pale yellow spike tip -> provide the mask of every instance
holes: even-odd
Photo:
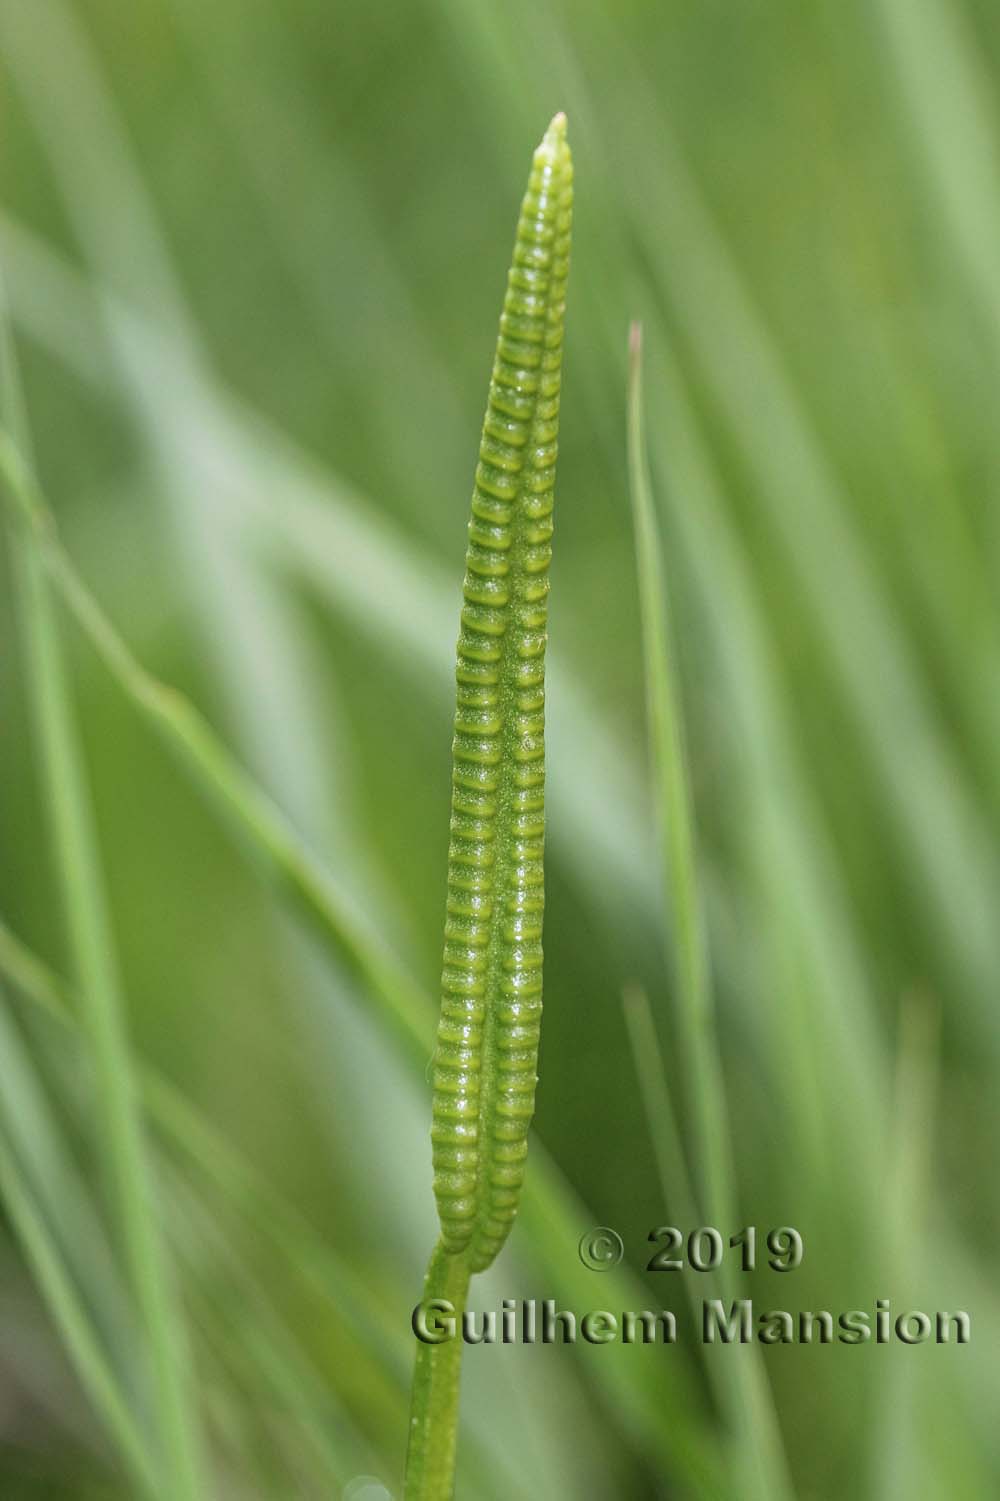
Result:
[[[565,144],[567,125],[567,116],[563,111],[559,111],[552,119],[541,144],[542,147],[554,152]]]

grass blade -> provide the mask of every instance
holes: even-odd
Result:
[[[694,823],[686,752],[667,611],[667,593],[643,436],[640,326],[634,323],[631,330],[628,424],[628,453],[642,627],[646,702],[655,797],[661,837],[663,889],[671,915],[676,969],[680,1038],[688,1084],[688,1105],[693,1121],[704,1212],[711,1223],[726,1224],[733,1199],[733,1172],[725,1107],[725,1087],[716,1039],[696,857]]]
[[[100,1341],[42,1214],[3,1133],[0,1137],[0,1194],[33,1276],[55,1322],[81,1384],[117,1448],[123,1463],[141,1493],[152,1501],[161,1495],[147,1446],[114,1375]]]
[[[288,1264],[312,1290],[327,1300],[356,1338],[358,1348],[376,1356],[386,1374],[400,1386],[408,1377],[408,1344],[402,1332],[394,1329],[367,1283],[353,1273],[350,1264],[328,1246],[301,1214],[266,1182],[262,1174],[236,1149],[189,1099],[161,1073],[149,1067],[140,1070],[139,1079],[145,1108],[163,1139],[209,1183],[229,1199],[247,1222],[270,1239]],[[0,975],[37,1009],[71,1034],[79,1036],[75,1002],[66,983],[0,920]]]
[[[150,1207],[153,1197],[111,934],[85,777],[44,563],[32,529],[11,524],[11,546],[17,604],[44,789],[61,886],[62,901],[83,1005],[83,1015],[95,1072],[97,1118],[115,1214],[134,1295],[148,1340],[161,1431],[162,1463],[176,1501],[199,1501],[202,1496],[196,1420],[191,1400],[181,1322],[174,1302],[167,1260]],[[2,364],[2,410],[15,425],[23,421],[14,355],[4,318],[0,332]]]
[[[749,851],[783,926],[803,949],[810,983],[787,991],[787,1003],[799,1018],[791,1027],[792,1012],[774,1015],[770,1045],[810,1087],[797,1095],[799,1107],[791,1130],[807,1140],[830,1129],[830,1122],[813,1118],[825,1097],[822,1079],[815,1072],[815,1056],[832,1048],[851,1098],[851,1111],[836,1114],[844,1145],[849,1134],[853,1161],[859,1165],[884,1133],[882,1102],[888,1076],[866,968],[866,957],[826,828],[790,723],[769,635],[752,575],[725,515],[725,496],[684,387],[660,332],[655,348],[655,382],[664,417],[656,429],[658,469],[670,507],[673,531],[688,558],[702,602],[701,616],[713,645],[712,659],[722,679],[732,716],[735,747],[731,773],[744,783],[740,801],[754,812],[745,829]],[[768,989],[782,993],[772,977]]]
[[[940,1014],[933,999],[917,989],[902,996],[893,1106],[892,1136],[885,1179],[887,1249],[901,1299],[916,1298],[927,1276],[926,1246],[931,1199],[932,1169],[937,1122],[940,1067]],[[890,1359],[880,1385],[881,1420],[874,1425],[878,1438],[873,1456],[872,1490],[884,1501],[900,1501],[919,1492],[920,1477],[927,1469],[926,1440],[918,1421],[919,1376],[903,1349],[893,1347],[886,1352]]]
[[[988,320],[994,339],[1000,340],[1000,279],[994,251],[1000,237],[1000,179],[996,147],[998,123],[994,85],[961,7],[932,0],[879,0],[877,7],[906,122],[937,205],[931,216],[932,228],[951,241],[956,265],[962,265],[970,288]]]
[[[697,861],[695,830],[682,715],[668,620],[668,598],[646,454],[643,427],[640,325],[631,328],[628,409],[628,460],[634,522],[651,761],[663,851],[663,886],[673,925],[681,1049],[700,1172],[702,1206],[708,1223],[721,1227],[738,1222],[723,1071],[717,1043]],[[750,1485],[761,1500],[792,1496],[771,1392],[757,1351],[750,1351],[751,1361],[732,1362],[733,1402],[738,1428],[736,1470],[739,1495]],[[663,1095],[647,1079],[647,1100],[658,1100],[657,1126],[663,1126]],[[719,1280],[733,1297],[733,1281],[725,1264]],[[672,1188],[690,1201],[691,1190],[683,1179]]]

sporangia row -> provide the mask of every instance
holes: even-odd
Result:
[[[572,216],[572,168],[563,115],[556,115],[536,153],[521,210],[503,309],[473,492],[458,651],[452,804],[441,1011],[435,1059],[432,1133],[435,1188],[445,1249],[469,1252],[472,1271],[489,1267],[507,1237],[518,1207],[534,1101],[542,996],[544,793],[544,667],[565,300]]]

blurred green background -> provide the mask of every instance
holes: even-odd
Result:
[[[697,1273],[646,1274],[648,1230],[681,1216],[638,1082],[621,992],[636,981],[648,992],[684,1151],[696,1171],[649,777],[625,437],[627,323],[644,321],[648,438],[682,687],[739,1203],[733,1225],[797,1226],[807,1249],[799,1271],[748,1279],[761,1308],[969,1309],[972,1344],[762,1349],[794,1497],[982,1500],[1000,1491],[997,1262],[1000,1000],[1000,439],[1000,13],[986,0],[524,0],[352,5],[296,0],[1,0],[0,253],[40,476],[75,564],[144,665],[191,696],[320,856],[366,947],[411,975],[429,1063],[439,965],[447,840],[452,669],[469,490],[510,241],[531,150],[555,109],[568,111],[577,188],[552,589],[546,991],[531,1210],[471,1300],[551,1296],[569,1308],[672,1307],[683,1324],[675,1349],[477,1347],[466,1352],[459,1498],[749,1496],[719,1460],[735,1444],[712,1360],[685,1322],[688,1295],[710,1296]],[[297,922],[64,614],[62,618],[135,1050],[215,1131],[186,1152],[154,1122],[150,1136],[197,1372],[214,1498],[398,1497],[406,1428],[411,1314],[434,1235],[427,1074],[388,1025],[385,1001]],[[141,1432],[152,1422],[79,1047],[12,983],[3,990],[0,1128]],[[114,1436],[86,1394],[17,1219],[8,1214],[0,1251],[0,1493],[5,1498],[124,1498],[136,1493]],[[70,967],[6,565],[0,590],[0,915],[58,975]],[[621,1232],[627,1268],[603,1277],[580,1267],[576,1239],[594,1224]]]

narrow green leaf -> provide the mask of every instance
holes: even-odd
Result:
[[[77,974],[96,1083],[95,1111],[117,1224],[136,1302],[145,1329],[156,1391],[163,1463],[176,1501],[202,1501],[197,1426],[186,1363],[182,1321],[174,1302],[168,1263],[159,1236],[157,1217],[149,1212],[155,1195],[149,1174],[118,976],[87,787],[43,558],[33,529],[22,525],[8,512],[17,606],[40,760],[40,771],[61,887],[62,902]],[[0,408],[5,419],[24,426],[14,354],[4,317],[0,322]]]
[[[884,1140],[883,1096],[887,1078],[883,1047],[873,1013],[874,998],[866,973],[866,958],[823,819],[790,724],[775,657],[755,584],[726,515],[725,495],[683,382],[669,353],[662,326],[650,356],[661,411],[655,432],[657,467],[670,508],[671,529],[691,567],[713,663],[733,719],[733,776],[739,779],[741,800],[752,816],[745,820],[746,845],[756,869],[755,902],[766,896],[766,914],[781,913],[781,923],[762,921],[762,933],[802,952],[806,983],[779,985],[773,976],[768,989],[787,1000],[784,1009],[771,1003],[758,1014],[769,1026],[766,1045],[805,1086],[790,1097],[797,1103],[792,1129],[815,1144],[833,1122],[820,1114],[827,1101],[816,1054],[835,1056],[839,1081],[835,1111],[843,1145],[855,1167],[853,1182],[874,1141]],[[843,1115],[844,1091],[850,1091],[850,1111]]]
[[[717,1041],[697,859],[693,809],[681,708],[668,616],[668,597],[644,441],[640,326],[633,323],[630,335],[630,369],[628,411],[628,459],[634,521],[651,760],[663,849],[663,884],[673,928],[681,1052],[700,1170],[701,1199],[705,1223],[717,1226],[736,1225],[738,1218],[724,1079]],[[757,1496],[763,1501],[792,1495],[772,1394],[757,1350],[740,1351],[727,1369],[726,1389],[730,1394],[739,1433],[733,1455],[736,1494]],[[733,1297],[733,1282],[727,1262],[719,1276],[725,1290]],[[656,1105],[658,1123],[663,1114],[660,1092],[650,1092],[647,1078],[647,1099]],[[684,1181],[674,1188],[689,1198],[691,1190]]]
[[[938,1005],[919,989],[902,996],[893,1098],[892,1135],[884,1187],[884,1256],[892,1271],[894,1300],[919,1302],[928,1274],[929,1217],[932,1210],[932,1163],[938,1127],[938,1098],[940,1078],[940,1017]],[[926,1438],[919,1421],[920,1372],[914,1366],[905,1347],[895,1345],[885,1352],[888,1358],[877,1392],[880,1412],[872,1458],[872,1493],[884,1501],[900,1501],[919,1493],[921,1477],[927,1472]]]
[[[667,612],[667,592],[644,443],[641,374],[641,333],[638,323],[631,330],[628,426],[628,452],[643,640],[646,704],[656,805],[661,835],[663,888],[673,929],[681,1046],[683,1051],[689,1111],[693,1120],[703,1204],[709,1223],[725,1224],[734,1199],[732,1165],[725,1105],[725,1087],[716,1039],[696,853],[693,812],[673,650]]]
[[[156,1501],[162,1496],[155,1467],[144,1440],[110,1366],[100,1340],[54,1240],[8,1144],[5,1133],[0,1133],[0,1194],[41,1294],[48,1306],[82,1386],[116,1446],[123,1463],[142,1495]]]
[[[897,83],[904,121],[935,202],[927,220],[951,248],[988,323],[994,341],[1000,342],[1000,274],[994,249],[1000,240],[1000,165],[997,154],[997,135],[1000,124],[995,81],[962,6],[937,0],[879,0],[873,10],[883,30]]]
[[[329,1302],[357,1341],[357,1349],[375,1355],[386,1375],[402,1383],[406,1375],[408,1349],[402,1331],[395,1331],[368,1285],[304,1218],[222,1134],[186,1096],[161,1073],[147,1066],[138,1071],[145,1108],[164,1141],[211,1185],[228,1199],[252,1226],[268,1238],[311,1290]],[[0,920],[0,974],[41,1012],[78,1039],[80,1032],[75,1005],[65,983]]]

